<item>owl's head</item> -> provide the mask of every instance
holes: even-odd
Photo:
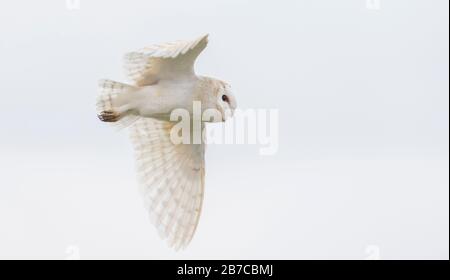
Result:
[[[215,108],[221,113],[222,117],[222,121],[225,121],[233,116],[234,111],[237,105],[236,99],[231,90],[231,86],[227,83],[223,81],[219,80],[215,80],[215,83],[213,95],[213,102],[215,102]]]

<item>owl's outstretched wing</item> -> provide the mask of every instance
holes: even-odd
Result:
[[[185,248],[192,239],[198,223],[202,205],[204,189],[204,154],[205,148],[204,144],[173,144],[170,138],[170,131],[174,124],[149,118],[139,118],[130,129],[132,141],[135,149],[137,164],[138,174],[145,205],[149,212],[152,223],[156,226],[161,237],[168,240],[168,244],[176,249]]]
[[[186,76],[195,75],[194,70],[194,64],[197,57],[206,46],[208,42],[208,34],[191,41],[176,41],[176,42],[152,45],[135,52],[130,52],[125,55],[124,67],[128,78],[138,86],[152,85],[161,80],[168,79],[178,79]]]

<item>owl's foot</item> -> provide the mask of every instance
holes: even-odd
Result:
[[[120,115],[117,113],[113,111],[102,111],[98,116],[99,119],[104,122],[115,122],[119,120],[120,119]]]

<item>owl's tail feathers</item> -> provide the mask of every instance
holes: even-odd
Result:
[[[128,127],[138,119],[137,115],[133,114],[132,109],[134,109],[130,107],[130,103],[133,93],[139,88],[110,80],[100,80],[98,84],[99,88],[96,105],[97,116],[101,121],[113,124],[116,128],[120,129]]]

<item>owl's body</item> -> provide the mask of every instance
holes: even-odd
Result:
[[[157,84],[139,87],[129,87],[129,90],[117,97],[114,105],[118,114],[123,117],[127,114],[153,118],[161,120],[169,121],[170,114],[173,110],[181,108],[187,110],[192,114],[192,105],[194,101],[200,101],[202,105],[203,110],[216,108],[216,100],[212,98],[210,92],[214,91],[216,86],[221,82],[212,78],[197,76],[191,76],[183,79],[175,80],[162,81]]]
[[[140,101],[137,107],[139,115],[149,117],[167,116],[172,111],[178,108],[183,108],[188,110],[194,100],[201,98],[201,95],[195,90],[197,81],[196,77],[188,77],[190,78],[174,81],[176,82],[168,81],[162,82],[152,86],[152,85],[144,88],[139,93],[139,97]]]
[[[121,127],[128,127],[135,150],[138,173],[142,194],[152,222],[157,228],[161,236],[168,239],[169,244],[177,249],[186,247],[192,238],[198,223],[202,205],[204,186],[204,158],[205,144],[174,144],[170,138],[170,131],[176,123],[169,121],[171,112],[177,109],[184,109],[193,114],[193,101],[201,101],[201,110],[216,109],[224,116],[218,121],[225,121],[228,111],[234,111],[236,102],[229,89],[229,85],[222,81],[210,77],[197,76],[194,71],[194,61],[207,44],[207,35],[192,41],[182,41],[152,46],[125,55],[125,70],[133,84],[125,84],[105,79],[99,82],[100,93],[97,99],[97,113],[101,121],[117,124]]]

